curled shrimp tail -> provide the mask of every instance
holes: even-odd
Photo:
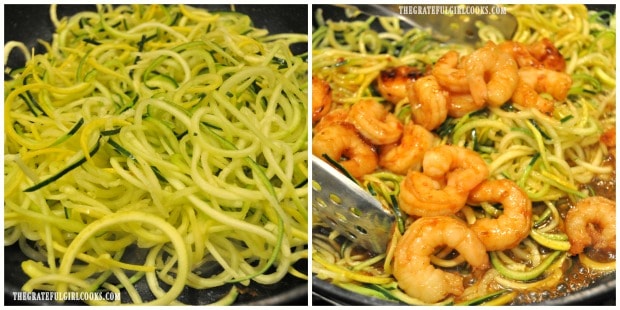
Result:
[[[447,118],[447,108],[448,92],[441,87],[434,75],[427,75],[408,85],[408,97],[412,112],[412,117],[415,123],[429,130],[433,130],[439,127]]]
[[[406,175],[409,170],[420,170],[422,162],[425,152],[431,148],[435,143],[437,139],[431,132],[413,122],[409,122],[404,127],[402,136],[399,142],[382,146],[380,150],[379,166],[401,175]]]
[[[459,56],[458,52],[451,50],[442,56],[435,64],[431,72],[435,77],[440,85],[448,91],[456,93],[469,93],[469,84],[467,78],[467,73],[463,68],[459,68]]]
[[[493,42],[488,42],[485,46],[475,51],[466,58],[465,67],[467,71],[468,80],[471,94],[475,103],[483,106],[486,102],[492,106],[499,106],[508,101],[517,86],[518,78],[518,67],[516,62],[512,56],[503,52]]]
[[[382,145],[396,142],[400,139],[403,130],[403,126],[399,119],[393,114],[382,104],[374,100],[364,99],[356,103],[352,106],[347,120],[354,125],[360,133],[374,145]]]
[[[571,246],[568,252],[572,255],[583,253],[586,247],[591,247],[595,249],[615,251],[616,247],[616,202],[600,196],[595,196],[586,198],[576,203],[567,213],[565,222],[566,224],[566,230]]]
[[[474,151],[461,147],[445,145],[441,145],[432,148],[425,153],[422,164],[423,172],[415,171],[410,171],[401,183],[401,188],[398,198],[400,208],[407,214],[418,216],[426,216],[449,215],[454,214],[465,206],[469,192],[488,177],[489,172],[485,161]]]
[[[314,155],[322,158],[326,155],[338,162],[343,167],[353,176],[358,178],[374,171],[378,165],[378,156],[373,146],[369,145],[359,134],[351,124],[347,123],[336,123],[332,125],[324,128],[314,135],[312,142],[312,151]]]
[[[387,100],[395,104],[398,103],[407,97],[407,85],[422,76],[423,72],[415,67],[405,65],[401,66],[395,67],[381,71],[376,81],[376,87],[381,96]]]
[[[528,52],[545,68],[550,69],[556,71],[565,71],[566,67],[566,60],[554,44],[547,38],[540,39],[541,40],[531,44],[527,47]]]
[[[417,220],[411,225],[397,243],[394,258],[394,275],[400,287],[409,295],[428,303],[435,303],[451,295],[460,296],[464,290],[463,280],[462,276],[436,268],[432,265],[430,258],[439,247],[447,247],[458,251],[475,270],[485,270],[489,268],[489,259],[484,246],[470,228],[461,220],[445,216],[424,217]]]
[[[526,193],[514,182],[510,180],[505,179],[501,180],[487,180],[483,182],[472,191],[469,196],[469,203],[478,204],[482,202],[499,203],[503,204],[503,212],[497,219],[487,218],[479,219],[472,225],[472,229],[484,244],[488,251],[494,251],[510,249],[515,247],[524,239],[528,236],[532,225],[532,204]]]
[[[317,123],[320,119],[330,112],[332,104],[332,91],[330,85],[325,81],[317,77],[313,76],[312,79],[312,120],[313,124]]]

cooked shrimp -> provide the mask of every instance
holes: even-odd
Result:
[[[541,63],[544,68],[550,69],[556,71],[565,71],[566,67],[566,62],[564,58],[557,48],[553,44],[548,38],[544,38],[537,42],[531,44],[527,46],[529,53]]]
[[[346,122],[350,110],[347,108],[337,108],[332,110],[320,119],[320,121],[313,127],[313,131],[316,133],[320,132],[323,128],[328,127],[332,125],[337,123]]]
[[[331,110],[332,101],[331,92],[331,88],[329,84],[325,81],[313,76],[312,79],[312,120],[313,124],[317,122]]]
[[[448,145],[442,145],[433,148],[426,153],[423,160],[423,169],[425,174],[433,178],[445,180],[447,187],[455,187],[458,191],[467,193],[479,184],[489,176],[488,166],[482,157],[474,151],[463,147]]]
[[[407,96],[407,92],[406,85],[414,81],[423,75],[422,71],[415,67],[404,65],[402,66],[394,67],[381,71],[376,82],[377,89],[383,98],[393,103],[397,103],[408,97]]]
[[[407,214],[414,216],[430,216],[451,215],[456,213],[464,207],[466,203],[468,193],[460,191],[457,188],[445,186],[441,181],[430,177],[418,171],[410,170],[400,185],[400,191],[398,197],[398,201],[400,209]]]
[[[408,97],[411,105],[412,115],[414,122],[429,130],[433,130],[443,123],[447,117],[447,108],[448,92],[443,89],[438,83],[436,79],[433,75],[427,75],[408,85]]]
[[[494,43],[490,42],[483,47],[475,51],[466,58],[464,65],[467,72],[468,80],[470,91],[474,101],[478,105],[483,105],[487,103],[493,106],[499,106],[510,99],[516,87],[519,78],[517,64],[511,55],[501,52]]]
[[[517,65],[514,59],[508,54],[499,52],[497,58],[497,62],[491,69],[490,77],[487,86],[487,101],[489,105],[497,107],[502,105],[510,99],[516,87],[519,78]]]
[[[510,249],[515,247],[524,239],[528,236],[532,225],[532,204],[526,193],[513,181],[505,179],[500,180],[487,180],[472,190],[469,196],[469,202],[473,204],[478,204],[482,202],[501,203],[503,207],[503,212],[497,219],[485,218],[477,220],[471,227],[483,243],[488,251],[493,251]]]
[[[378,164],[378,156],[373,147],[364,141],[352,125],[348,123],[336,123],[331,126],[326,127],[314,135],[312,142],[312,151],[314,155],[323,158],[323,153],[337,161],[353,176],[357,178],[374,171]]]
[[[524,44],[519,42],[511,41],[506,41],[499,44],[498,47],[499,50],[510,55],[514,58],[518,65],[518,67],[539,67],[543,65],[529,52],[528,47]]]
[[[542,112],[547,114],[551,113],[554,109],[554,105],[553,101],[544,98],[537,93],[533,88],[523,81],[519,80],[516,88],[511,98],[513,102],[527,108],[528,107],[532,107],[537,109]]]
[[[610,154],[615,157],[616,151],[615,152],[616,142],[616,127],[614,126],[604,131],[600,138],[600,140],[606,147],[607,145]]]
[[[436,77],[438,83],[447,90],[454,93],[469,93],[469,85],[466,72],[463,68],[459,68],[459,56],[458,52],[451,50],[442,56],[435,64],[432,70],[432,74]]]
[[[356,103],[352,106],[347,120],[354,125],[361,134],[373,144],[378,145],[393,143],[399,140],[402,134],[403,126],[399,119],[394,115],[382,104],[374,100],[364,99]]]
[[[572,84],[572,78],[567,73],[550,70],[552,69],[527,67],[519,69],[518,74],[520,79],[539,93],[547,93],[557,100],[561,101],[565,100]]]
[[[412,122],[408,122],[404,127],[403,134],[399,142],[383,146],[380,150],[379,155],[379,166],[389,170],[397,174],[405,175],[409,169],[420,170],[424,153],[433,146],[437,138],[430,132],[421,126],[417,125]]]
[[[448,115],[452,117],[459,118],[471,112],[476,111],[482,109],[485,105],[480,105],[473,101],[473,97],[469,93],[463,94],[455,93],[451,93],[448,98],[449,98],[447,107]]]
[[[435,268],[431,263],[430,256],[434,254],[437,248],[443,246],[456,249],[476,271],[488,269],[490,265],[488,256],[482,243],[473,232],[463,221],[450,217],[424,217],[415,221],[398,241],[394,256],[394,270],[393,274],[397,280],[400,287],[409,295],[428,303],[435,303],[451,295],[460,296],[464,290],[463,279],[461,275]]]
[[[576,203],[575,206],[568,211],[565,221],[566,225],[566,230],[571,246],[569,253],[575,255],[583,252],[586,247],[591,246],[596,249],[603,250],[611,250],[615,251],[616,247],[616,202],[603,197],[596,196],[586,198]]]
[[[543,38],[542,40],[528,45],[519,42],[511,41],[506,41],[499,44],[498,46],[500,50],[511,55],[516,61],[519,67],[526,67],[545,68],[557,71],[564,71],[566,67],[566,61],[559,51],[548,38]]]
[[[401,183],[398,199],[399,205],[402,211],[410,215],[421,216],[451,215],[456,213],[465,206],[469,192],[488,177],[489,172],[486,163],[476,152],[461,147],[444,145],[431,148],[425,153],[422,164],[423,172],[410,170],[405,178]]]

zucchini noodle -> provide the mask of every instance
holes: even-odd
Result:
[[[255,28],[249,16],[236,12],[214,12],[183,5],[98,5],[95,12],[86,11],[60,19],[53,4],[49,11],[56,30],[50,42],[40,41],[47,51],[36,55],[20,42],[5,43],[5,96],[4,215],[5,247],[16,244],[28,258],[21,266],[30,279],[22,286],[24,291],[43,290],[65,292],[126,291],[129,297],[113,301],[84,301],[93,304],[114,304],[127,303],[165,305],[186,303],[180,297],[182,290],[230,286],[229,292],[214,299],[215,304],[232,304],[249,283],[274,284],[289,275],[307,280],[307,270],[297,270],[295,265],[308,257],[307,55],[295,55],[290,48],[296,43],[307,44],[307,34],[270,34],[267,30]],[[7,68],[10,52],[21,52],[27,61],[23,67]],[[133,287],[139,281],[145,282],[153,297],[141,294]]]
[[[449,117],[434,133],[441,140],[440,144],[458,145],[476,151],[488,164],[491,179],[511,179],[525,191],[533,206],[533,225],[527,238],[511,250],[489,252],[492,268],[482,275],[475,275],[470,272],[462,257],[450,249],[440,249],[429,258],[436,268],[458,272],[465,277],[465,291],[460,297],[448,296],[441,304],[473,305],[478,304],[527,304],[565,296],[588,286],[595,279],[615,272],[615,254],[589,256],[588,252],[572,257],[567,253],[570,247],[564,221],[566,213],[577,201],[589,196],[602,195],[615,201],[615,145],[607,145],[601,141],[604,133],[615,133],[615,62],[615,13],[590,11],[583,5],[507,5],[506,10],[517,18],[518,28],[512,40],[529,45],[547,37],[554,44],[566,60],[566,70],[573,82],[565,101],[556,101],[552,114],[545,114],[534,108],[523,108],[509,101],[500,107],[488,107],[457,118]],[[314,13],[317,24],[313,34],[312,75],[330,84],[333,109],[348,108],[363,98],[385,102],[373,84],[383,70],[404,65],[413,66],[423,73],[448,51],[455,50],[465,56],[478,47],[434,41],[430,32],[419,29],[401,29],[397,17],[361,17],[347,12],[353,19],[346,21],[325,20],[320,10]],[[358,179],[360,186],[366,189],[389,210],[395,210],[397,225],[386,252],[373,254],[354,246],[317,219],[313,223],[313,274],[318,278],[358,293],[393,302],[419,305],[423,303],[408,296],[401,290],[392,274],[395,245],[413,219],[401,216],[395,197],[400,193],[399,183],[405,176],[378,169]],[[489,203],[478,205],[466,205],[457,215],[470,224],[481,218],[495,218],[504,210]],[[403,125],[411,121],[411,108],[407,98],[387,105]],[[489,41],[499,43],[505,40],[498,30],[486,25],[479,25],[480,46]],[[340,271],[336,276],[335,269],[358,273],[366,270],[364,281]],[[329,234],[329,242],[322,241],[325,234]],[[359,264],[370,267],[361,270]],[[393,281],[384,283],[389,276]]]

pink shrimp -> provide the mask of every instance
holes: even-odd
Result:
[[[475,102],[473,98],[469,93],[464,94],[454,93],[449,94],[448,106],[447,104],[448,114],[452,117],[459,118],[464,116],[469,113],[482,109],[485,105],[480,105]]]
[[[378,156],[373,147],[360,137],[358,133],[352,125],[348,123],[334,123],[333,125],[324,128],[314,135],[312,142],[312,151],[314,155],[323,158],[324,153],[334,160],[338,161],[351,175],[357,178],[374,171],[378,165]]]
[[[408,122],[404,127],[403,134],[399,142],[383,146],[380,150],[379,155],[379,166],[389,170],[397,174],[405,175],[409,169],[419,170],[421,167],[422,160],[426,151],[432,147],[437,139],[433,134],[421,126],[417,125],[412,122]]]
[[[511,41],[506,41],[499,44],[498,46],[500,50],[511,55],[516,61],[520,68],[524,67],[545,68],[557,71],[564,71],[566,67],[566,61],[559,51],[548,38],[543,38],[543,39],[528,45],[519,42]]]
[[[471,227],[483,243],[488,251],[493,251],[510,249],[515,247],[524,239],[528,236],[532,225],[532,204],[526,193],[514,182],[510,180],[504,179],[502,180],[488,180],[483,182],[478,186],[472,190],[469,196],[469,203],[474,204],[478,204],[482,202],[501,203],[503,206],[503,212],[497,219],[485,218],[477,220]]]
[[[489,173],[487,165],[480,155],[473,151],[462,147],[443,145],[431,148],[424,156],[423,163],[423,172],[410,170],[405,178],[401,183],[398,199],[399,205],[402,211],[410,215],[419,216],[426,216],[449,215],[454,214],[465,206],[469,192],[488,177]]]
[[[514,58],[517,63],[519,67],[540,67],[541,65],[539,61],[535,57],[531,55],[528,49],[527,45],[519,42],[511,41],[505,41],[498,45],[499,50],[510,55]]]
[[[347,122],[347,118],[349,117],[349,108],[337,108],[330,111],[324,116],[321,119],[312,129],[315,133],[324,129],[322,128],[328,127],[334,124]]]
[[[439,84],[448,91],[455,93],[469,93],[469,85],[466,72],[463,68],[459,68],[459,56],[458,52],[451,50],[442,56],[435,64],[432,70],[432,73],[436,78]]]
[[[548,93],[555,99],[560,101],[565,100],[572,84],[572,78],[566,73],[544,68],[538,68],[528,67],[519,69],[518,74],[520,79],[529,86],[539,93]]]
[[[616,202],[600,196],[594,196],[583,199],[576,203],[567,213],[565,221],[566,225],[566,230],[571,246],[569,253],[575,255],[583,252],[586,247],[591,246],[596,249],[603,250],[611,250],[615,251],[616,247]]]
[[[541,96],[530,86],[526,83],[524,81],[520,80],[511,98],[513,102],[527,108],[531,107],[535,108],[544,113],[551,113],[554,109],[554,102],[545,98]]]
[[[542,40],[538,41],[527,46],[529,53],[541,63],[544,68],[550,69],[556,71],[565,71],[566,67],[566,62],[563,56],[550,40],[547,38],[543,38]]]
[[[407,84],[411,83],[422,76],[423,72],[415,67],[405,65],[391,68],[381,71],[376,81],[377,89],[383,98],[395,104],[407,98]]]
[[[312,79],[312,120],[313,124],[317,122],[331,110],[332,100],[331,93],[331,89],[330,85],[326,82],[322,80],[317,77],[313,76]]]
[[[490,42],[483,47],[475,51],[466,58],[464,65],[467,72],[468,80],[471,94],[475,103],[479,105],[483,105],[487,103],[493,106],[499,106],[508,101],[511,97],[517,85],[518,79],[518,69],[517,64],[511,55],[501,52],[494,43]]]
[[[439,217],[422,217],[409,226],[403,236],[397,242],[394,257],[394,270],[393,274],[397,280],[400,287],[409,295],[428,303],[435,303],[451,295],[460,296],[464,291],[463,276],[436,268],[431,264],[430,256],[434,254],[437,248],[443,246],[452,248],[459,252],[476,271],[484,271],[490,267],[488,255],[482,243],[468,226],[461,220],[445,216]]]
[[[352,106],[347,120],[354,125],[360,133],[372,143],[376,145],[382,145],[392,143],[398,141],[402,134],[402,124],[398,118],[393,114],[382,104],[374,100],[364,99],[356,103]]]
[[[411,106],[413,120],[418,124],[429,130],[433,130],[443,123],[447,117],[447,108],[448,92],[443,89],[438,83],[434,75],[427,75],[408,85],[408,95]]]
[[[616,127],[614,124],[614,126],[604,131],[600,138],[600,142],[607,146],[610,154],[615,157],[616,153]]]

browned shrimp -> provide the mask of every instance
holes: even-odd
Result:
[[[512,41],[506,41],[499,44],[498,46],[500,50],[511,55],[516,61],[520,68],[525,67],[545,68],[557,71],[564,71],[566,67],[566,61],[559,51],[548,38],[544,38],[537,42],[527,45],[523,43]]]
[[[312,142],[312,151],[314,155],[323,158],[323,153],[337,161],[353,176],[357,178],[374,171],[378,165],[378,156],[373,147],[362,138],[351,124],[342,122],[343,123],[335,123],[331,126],[325,127],[314,135]]]
[[[425,153],[423,161],[423,172],[410,170],[405,178],[401,183],[398,199],[399,205],[402,211],[410,215],[419,216],[426,216],[449,215],[454,214],[465,206],[469,192],[488,177],[489,172],[485,161],[475,152],[462,147],[444,145],[431,148]]]
[[[556,71],[565,71],[566,67],[566,62],[564,58],[560,52],[548,38],[544,38],[537,42],[531,44],[527,46],[529,53],[541,63],[544,68],[550,69]]]
[[[406,85],[414,81],[423,75],[423,72],[417,68],[412,66],[403,65],[397,67],[389,68],[380,72],[376,82],[377,89],[383,98],[393,103],[397,103],[408,97],[407,96],[407,92]]]
[[[437,248],[443,246],[452,248],[459,252],[475,270],[486,270],[490,266],[488,256],[484,246],[471,229],[461,220],[445,216],[440,217],[424,217],[417,220],[409,227],[397,243],[394,256],[394,275],[400,287],[409,295],[428,303],[435,303],[450,295],[460,296],[464,290],[463,277],[457,273],[452,273],[435,268],[431,263],[430,257],[434,254]]]
[[[436,179],[442,179],[446,181],[446,186],[451,187],[455,187],[458,191],[467,193],[479,184],[489,176],[488,166],[482,157],[474,151],[463,147],[448,145],[442,145],[433,148],[426,153],[423,160],[423,166],[424,174]]]
[[[354,125],[361,134],[373,144],[377,145],[381,145],[393,143],[399,140],[402,134],[403,126],[399,119],[393,114],[382,104],[374,100],[364,99],[356,103],[352,106],[347,120]]]
[[[600,138],[600,140],[604,145],[608,147],[609,151],[610,154],[615,157],[616,153],[615,149],[616,145],[616,126],[614,126],[604,131]]]
[[[493,106],[499,106],[508,101],[511,97],[517,85],[519,77],[517,64],[511,55],[501,52],[493,42],[489,42],[483,47],[478,49],[468,56],[464,62],[464,67],[467,72],[469,86],[471,94],[475,103],[479,105],[483,105],[487,103]]]
[[[317,122],[331,110],[332,100],[331,92],[331,88],[329,84],[325,81],[317,77],[313,76],[312,79],[312,121],[314,125]]]
[[[432,70],[432,74],[436,77],[438,83],[447,90],[453,93],[469,93],[469,85],[466,71],[458,66],[459,64],[459,56],[458,52],[451,50],[442,56],[435,64]]]
[[[594,196],[583,199],[576,203],[575,206],[568,211],[565,221],[566,225],[566,230],[571,246],[569,253],[575,255],[583,252],[586,247],[591,246],[596,249],[603,250],[611,250],[615,251],[616,247],[616,202],[600,196]]]
[[[334,124],[339,123],[346,122],[350,111],[348,108],[337,108],[332,110],[324,116],[321,119],[313,128],[313,131],[316,133],[320,132],[323,128],[328,127]]]
[[[379,155],[379,166],[389,170],[397,174],[406,175],[408,170],[413,169],[418,171],[421,167],[422,160],[426,151],[432,147],[437,139],[433,134],[421,126],[417,125],[412,122],[408,122],[404,127],[403,134],[399,142],[383,146],[380,150]]]
[[[408,85],[408,97],[411,105],[412,115],[414,122],[429,130],[433,130],[443,123],[447,117],[447,108],[448,92],[439,85],[434,75],[427,75]]]
[[[541,65],[539,61],[529,52],[527,45],[519,42],[511,41],[504,41],[506,42],[499,43],[498,47],[501,51],[510,55],[514,58],[517,63],[519,67],[540,67]]]
[[[447,107],[448,111],[448,115],[452,117],[459,118],[464,116],[469,113],[482,109],[485,105],[480,105],[475,102],[472,96],[468,93],[462,93],[464,94],[456,93],[451,93],[448,98],[449,98]]]
[[[551,113],[554,109],[554,102],[545,98],[541,96],[529,85],[520,79],[516,88],[511,98],[513,102],[527,108],[531,107],[535,108],[544,113]]]
[[[519,69],[518,74],[520,79],[539,93],[548,93],[555,99],[560,101],[565,100],[572,84],[572,79],[569,74],[562,72],[554,71],[550,69],[542,68],[536,68],[528,67]]]
[[[497,219],[485,218],[477,220],[471,227],[483,243],[488,251],[493,251],[510,249],[516,247],[521,241],[527,237],[530,231],[532,223],[532,204],[526,193],[514,182],[510,180],[504,179],[502,180],[488,180],[483,182],[478,186],[472,190],[469,196],[469,203],[478,204],[482,202],[501,203],[503,207],[503,212]]]
[[[512,96],[512,101],[525,107],[534,107],[544,113],[549,113],[553,111],[554,107],[554,102],[539,95],[546,92],[555,99],[560,101],[565,100],[572,84],[572,79],[568,74],[543,68],[525,67],[519,70],[519,82],[515,91]]]

